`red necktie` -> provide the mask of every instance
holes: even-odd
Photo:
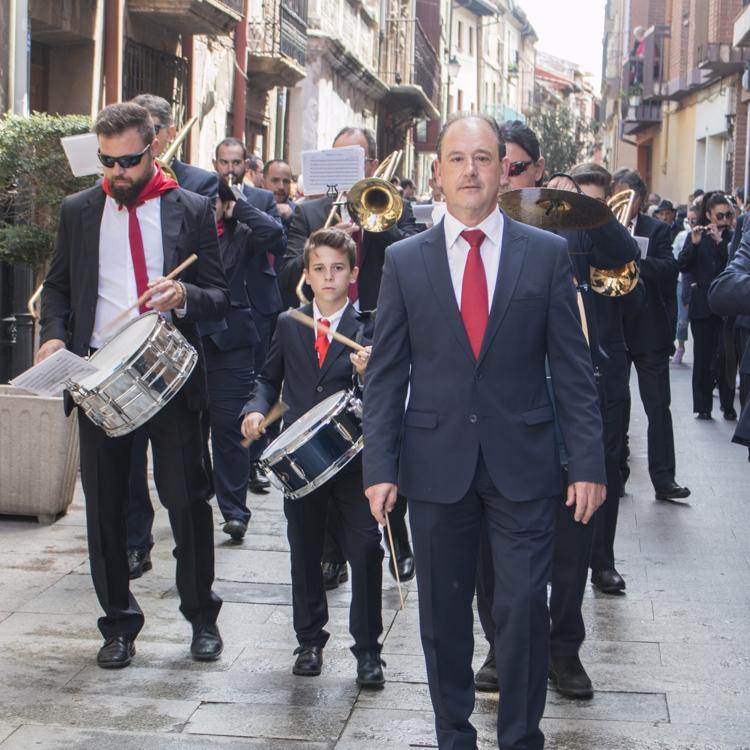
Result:
[[[164,174],[158,163],[155,163],[155,171],[150,180],[141,191],[133,204],[126,206],[128,213],[128,232],[130,249],[136,283],[138,297],[140,298],[147,289],[149,281],[142,236],[136,210],[147,201],[156,197],[169,190],[179,187],[178,183]],[[111,195],[108,179],[104,179],[101,184],[104,191],[107,195]],[[142,304],[139,308],[140,313],[146,313],[151,309]],[[120,205],[120,211],[124,206]]]
[[[362,242],[362,230],[357,230],[352,234],[352,238],[355,242],[356,246],[356,265],[360,270]],[[348,294],[349,299],[352,303],[356,302],[359,296],[358,287],[358,282],[349,285]]]
[[[480,247],[486,236],[480,229],[461,231],[461,236],[467,241],[470,247],[464,271],[462,286],[461,303],[461,313],[464,324],[474,355],[478,359],[488,320],[489,304],[486,274],[480,252]]]
[[[314,347],[318,356],[319,367],[322,368],[330,343],[327,334],[327,330],[330,326],[330,322],[327,320],[322,318],[317,321],[318,331]]]

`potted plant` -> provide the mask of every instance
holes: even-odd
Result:
[[[0,259],[12,263],[26,264],[32,268],[36,287],[42,282],[53,251],[60,206],[63,198],[92,184],[94,177],[74,178],[60,142],[63,136],[89,132],[91,123],[88,117],[77,115],[54,115],[35,113],[27,117],[9,114],[0,117]],[[78,465],[78,436],[75,418],[65,418],[60,399],[43,398],[6,386],[0,386],[0,486],[0,513],[33,515],[43,522],[50,522],[66,510],[72,499]]]

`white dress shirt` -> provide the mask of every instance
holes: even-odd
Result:
[[[336,331],[346,309],[349,304],[350,304],[348,298],[342,307],[332,315],[328,316],[323,315],[320,311],[315,300],[313,300],[313,316],[315,321],[317,322],[321,319],[327,320],[330,324],[328,328],[329,333],[327,336],[329,343],[332,341],[331,331]]]
[[[498,276],[504,220],[501,211],[497,209],[476,227],[465,226],[448,211],[445,211],[444,230],[449,268],[452,282],[459,310],[461,306],[462,287],[464,272],[470,248],[469,243],[460,235],[463,230],[478,229],[484,232],[485,238],[481,245],[480,252],[487,280],[488,301],[491,308]]]
[[[126,208],[121,209],[112,197],[107,195],[100,227],[99,244],[98,294],[94,326],[90,344],[91,348],[99,348],[112,338],[119,328],[112,326],[114,320],[137,301],[138,295],[129,239],[129,214]],[[164,275],[164,261],[160,206],[161,198],[157,197],[147,201],[135,210],[140,226],[148,276],[150,282]],[[123,325],[140,314],[136,308],[122,321]]]

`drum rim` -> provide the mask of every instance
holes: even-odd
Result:
[[[271,472],[278,483],[285,499],[294,500],[300,499],[317,489],[330,479],[342,469],[361,452],[364,446],[364,437],[360,436],[354,444],[319,475],[313,479],[301,488],[293,492],[287,492],[283,486],[283,482],[278,478],[273,469],[260,459],[261,467]]]
[[[285,453],[292,452],[308,441],[310,437],[316,434],[324,427],[329,424],[333,418],[343,411],[346,406],[351,403],[361,402],[352,389],[339,391],[339,399],[334,405],[331,410],[322,417],[320,421],[302,431],[299,436],[285,445],[283,449],[279,447],[274,448],[274,445],[282,438],[283,432],[271,443],[267,447],[261,455],[258,461],[265,461],[270,464],[275,457],[282,451]],[[331,394],[330,398],[335,394]]]

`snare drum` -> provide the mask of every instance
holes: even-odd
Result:
[[[260,465],[277,487],[283,491],[286,498],[298,499],[318,488],[339,471],[361,451],[363,446],[361,401],[350,391],[340,391],[324,400],[297,420],[266,448],[259,461]]]
[[[77,382],[69,381],[65,384],[74,400],[93,423],[100,427],[112,438],[128,434],[142,425],[158,412],[183,386],[197,362],[197,353],[177,329],[156,312],[150,312],[131,321],[110,341],[94,353],[90,360],[99,370]]]

